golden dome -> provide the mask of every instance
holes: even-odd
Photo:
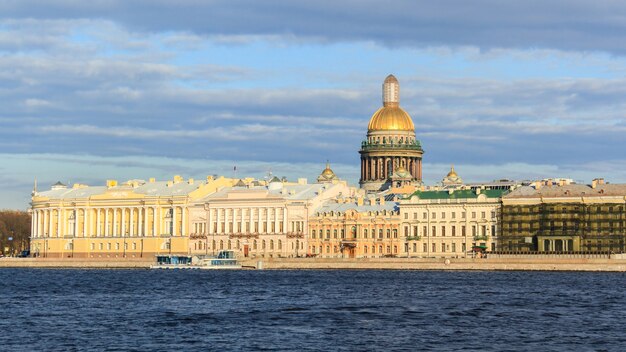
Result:
[[[448,173],[446,177],[450,178],[451,177],[458,177],[457,173],[455,172],[454,167],[455,166],[451,165],[451,169],[449,173]]]
[[[318,178],[318,182],[329,181],[337,178],[336,174],[334,173],[330,167],[330,165],[327,161],[326,166],[326,167],[322,172]]]
[[[413,122],[408,113],[398,106],[383,106],[374,113],[370,120],[368,127],[368,131],[381,131],[385,130],[402,131],[414,131],[415,129]]]

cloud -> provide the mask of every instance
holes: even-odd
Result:
[[[153,1],[146,0],[129,2],[120,0],[101,2],[23,0],[0,3],[0,15],[6,19],[104,19],[125,25],[133,31],[158,32],[187,32],[233,43],[249,43],[250,38],[278,36],[285,40],[310,40],[322,43],[357,41],[378,43],[385,46],[432,47],[440,46],[455,47],[471,46],[487,50],[502,48],[544,48],[571,51],[604,51],[621,55],[626,52],[626,45],[621,37],[626,29],[626,4],[609,0],[591,2],[582,0],[561,0],[551,1],[531,0],[522,2],[481,0],[469,2],[461,0],[436,1],[340,1],[321,0],[313,2],[273,1],[214,1],[208,2],[171,0]],[[187,42],[193,37],[178,38]]]

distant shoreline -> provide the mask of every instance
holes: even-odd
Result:
[[[264,270],[411,270],[446,270],[479,271],[483,270],[494,271],[559,271],[612,272],[626,272],[626,259],[540,258],[475,259],[469,258],[400,258],[356,259],[312,258],[258,258],[242,260],[242,264],[247,267],[254,268],[260,267]],[[76,259],[20,258],[0,258],[0,268],[60,268],[83,269],[147,269],[155,261],[142,259],[100,259],[96,260]]]

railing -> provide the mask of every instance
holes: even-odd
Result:
[[[379,149],[389,149],[412,150],[423,151],[423,150],[419,142],[411,143],[408,144],[404,143],[384,143],[386,144],[380,143],[370,143],[366,141],[363,141],[361,147],[362,150]]]
[[[612,254],[620,254],[616,252],[604,251],[586,251],[556,252],[521,251],[496,251],[492,252],[488,252],[488,258],[591,258],[610,259]]]
[[[486,241],[490,238],[487,236],[474,236],[474,240],[477,241]]]
[[[416,240],[420,240],[421,238],[421,236],[407,236],[406,239],[408,241]]]

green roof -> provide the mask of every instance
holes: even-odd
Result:
[[[446,189],[441,191],[417,191],[407,197],[407,198],[411,198],[413,196],[417,196],[421,199],[467,199],[476,198],[480,195],[472,190],[456,190],[450,194]],[[479,194],[483,194],[489,198],[499,198],[509,191],[507,190],[481,190]]]

